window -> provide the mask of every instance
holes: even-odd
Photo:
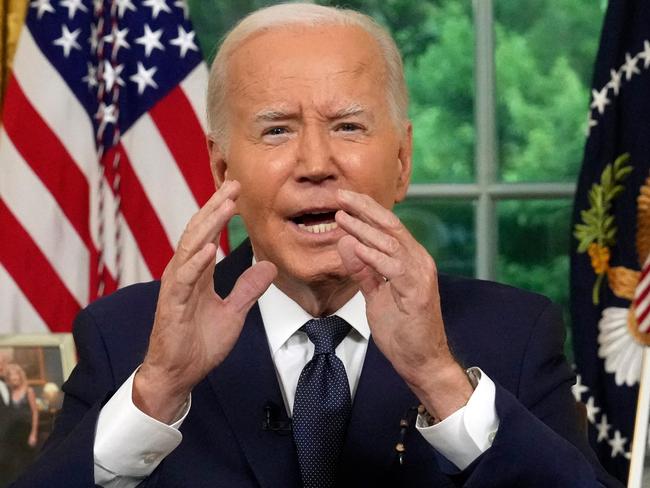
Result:
[[[364,11],[389,28],[403,53],[411,98],[410,113],[414,126],[414,173],[408,199],[396,208],[397,214],[435,258],[440,271],[501,281],[548,295],[563,306],[568,302],[568,252],[571,246],[570,227],[572,199],[582,157],[591,75],[606,3],[589,0],[462,0],[390,1],[356,0],[344,2],[345,6]],[[216,41],[248,11],[274,2],[235,2],[195,0],[190,2],[193,21],[205,52],[213,54]],[[245,234],[237,219],[230,225],[233,242],[240,242]]]

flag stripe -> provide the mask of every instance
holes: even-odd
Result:
[[[9,273],[42,318],[53,332],[67,331],[74,316],[81,306],[70,293],[60,278],[60,273],[53,268],[18,220],[9,210],[2,200],[0,200],[0,225],[7,235],[11,235],[13,246],[6,245],[0,246],[0,261]],[[43,289],[43,283],[47,283],[47,288]]]
[[[120,164],[121,198],[121,206],[124,217],[127,221],[133,223],[130,227],[134,237],[143,253],[143,257],[152,275],[159,278],[173,253],[173,249],[156,212],[151,205],[137,176],[134,171],[130,161],[120,144],[110,150],[106,155],[107,160],[111,160],[118,149],[121,153]],[[115,175],[112,168],[109,164],[106,168],[107,178],[112,187],[115,180]]]
[[[17,285],[2,264],[0,264],[0,296],[3,297],[3,305],[0,309],[0,321],[3,325],[2,333],[42,333],[49,332],[49,328]]]
[[[194,115],[193,110],[187,97],[180,87],[176,87],[150,111],[151,116],[171,154],[188,184],[198,205],[203,206],[214,192],[215,188],[210,169],[210,162],[206,146],[206,141],[200,123]]]
[[[86,111],[70,90],[58,72],[42,54],[35,42],[28,28],[22,29],[13,65],[13,74],[20,84],[26,97],[70,154],[73,160],[90,181],[89,174],[89,167],[97,166],[96,161],[97,157],[95,147],[92,123]],[[10,111],[5,108],[3,113],[11,115]]]
[[[89,254],[87,248],[62,211],[56,201],[18,153],[3,128],[0,128],[0,145],[3,149],[2,156],[3,171],[12,177],[0,179],[0,196],[16,217],[56,270],[66,287],[79,303],[85,303],[88,298],[88,283],[86,278],[89,270]],[[30,195],[25,194],[27,188]],[[12,235],[9,231],[6,235]]]
[[[9,118],[5,120],[5,128],[16,149],[53,196],[80,237],[88,247],[92,246],[87,224],[89,215],[88,202],[88,185],[84,175],[79,170],[66,149],[28,102],[15,78],[10,77],[6,94],[6,111],[22,114],[20,118]],[[33,134],[38,134],[38,144],[34,143]],[[74,192],[69,191],[74,188]]]
[[[148,114],[144,114],[122,138],[122,145],[129,160],[132,168],[156,214],[161,216],[160,222],[165,230],[169,243],[175,247],[184,229],[189,216],[193,215],[198,209],[197,204],[173,157],[164,143],[156,126]],[[173,198],[169,190],[173,188]],[[147,145],[141,142],[147,140]]]
[[[638,308],[638,311],[640,311],[642,307],[644,301],[647,297],[650,290],[650,286],[641,287],[638,284],[635,292],[635,296],[634,298],[635,304]],[[645,305],[647,308],[647,303]],[[650,300],[647,301],[650,302]]]
[[[202,63],[194,68],[184,80],[180,84],[190,103],[193,108],[194,113],[202,128],[202,133],[207,134],[208,130],[206,118],[207,114],[206,106],[206,89],[208,82],[208,71],[205,63]]]
[[[643,268],[642,269],[641,274],[637,288],[642,288],[644,289],[650,287],[650,264],[646,262]]]
[[[120,231],[120,258],[121,262],[120,275],[120,287],[140,281],[146,281],[154,279],[141,250],[147,248],[139,246],[124,215],[119,219]],[[105,216],[103,220],[104,233],[108,238],[104,239],[103,255],[105,264],[113,277],[117,275],[117,244],[113,238],[116,234],[116,228],[118,224],[114,218],[117,202],[114,196],[110,181],[106,178],[102,192],[104,200],[104,212]],[[97,208],[92,211],[90,225],[95,235],[98,235],[99,217]],[[144,223],[136,219],[132,224],[136,228]],[[130,189],[127,193],[127,205],[130,201],[131,192]],[[97,197],[92,200],[97,203]],[[123,193],[122,198],[126,197]]]
[[[642,311],[644,312],[638,313],[636,316],[637,322],[640,326],[643,323],[648,315],[648,313],[650,310],[650,309],[646,308]]]

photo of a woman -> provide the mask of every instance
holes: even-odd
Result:
[[[39,416],[34,389],[28,385],[25,371],[19,364],[9,364],[5,371],[5,379],[10,391],[8,408],[7,412],[9,421],[7,426],[6,437],[13,447],[10,465],[11,474],[20,473],[33,459],[36,453],[35,447],[38,441],[38,420]]]
[[[29,466],[40,450],[50,434],[61,407],[63,397],[61,387],[74,367],[76,356],[72,334],[46,333],[48,334],[0,335],[0,488],[7,488]]]

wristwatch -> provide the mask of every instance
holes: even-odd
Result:
[[[419,417],[418,422],[421,426],[425,427],[429,427],[441,421],[435,417],[428,412],[422,403],[418,407],[418,413]],[[480,380],[481,376],[480,370],[475,367],[471,367],[464,371],[471,386],[473,390],[475,390]]]

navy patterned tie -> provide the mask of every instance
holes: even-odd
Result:
[[[328,488],[336,486],[337,463],[342,449],[351,409],[351,400],[349,384],[343,363],[335,354],[335,349],[350,330],[350,325],[338,316],[330,316],[325,318],[310,320],[301,328],[315,346],[314,357],[303,368],[298,382],[293,409],[293,434],[296,445],[304,488]]]

